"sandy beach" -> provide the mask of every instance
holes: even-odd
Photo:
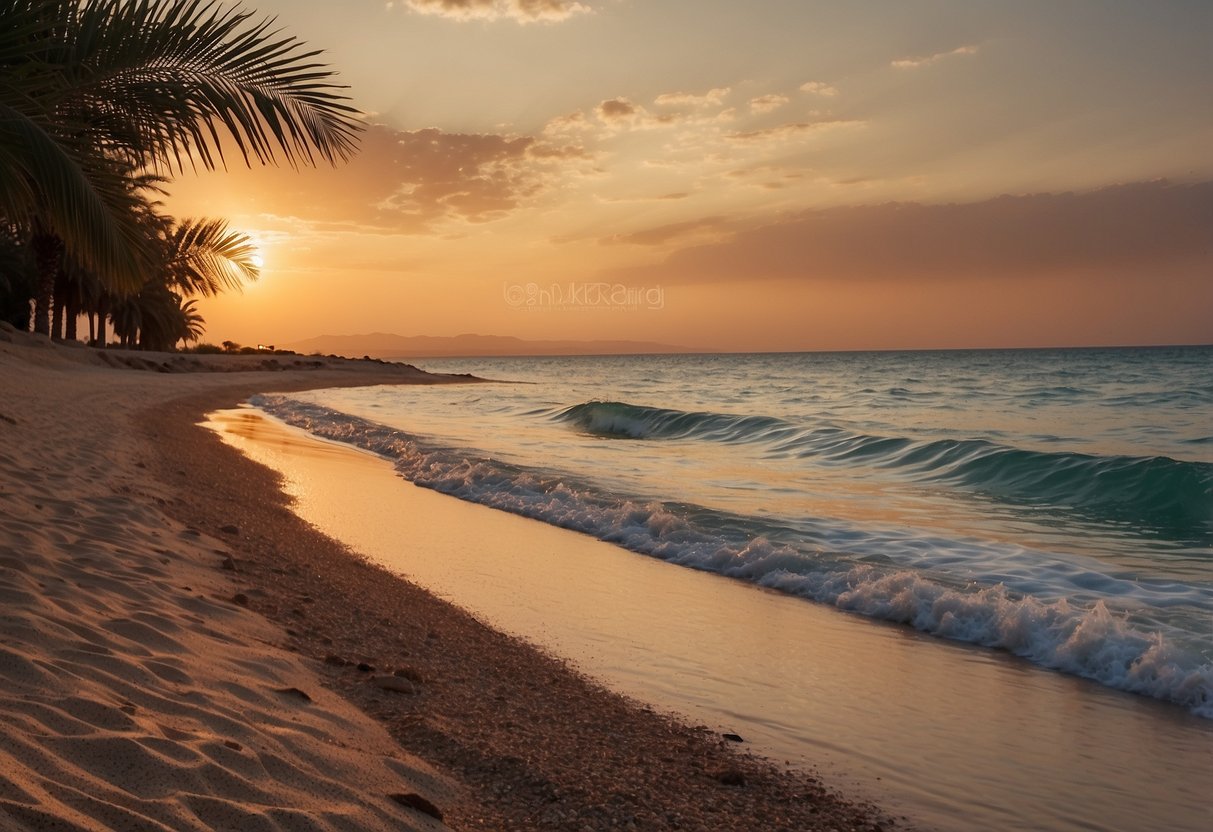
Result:
[[[452,382],[400,365],[287,356],[205,357],[107,352],[59,346],[6,328],[0,336],[0,594],[5,604],[0,626],[0,829],[876,829],[900,826],[873,807],[847,801],[810,776],[738,752],[736,744],[607,691],[567,666],[358,557],[293,515],[273,473],[246,459],[196,424],[210,410],[234,405],[256,392],[371,384]]]

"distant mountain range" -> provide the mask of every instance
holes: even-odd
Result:
[[[673,353],[694,351],[683,347],[653,342],[621,340],[531,340],[508,336],[465,334],[453,336],[405,336],[387,333],[371,333],[359,335],[325,335],[281,345],[303,354],[316,353],[356,357],[368,356],[380,358],[417,358],[483,356],[605,355],[618,354]]]

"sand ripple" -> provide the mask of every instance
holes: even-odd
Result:
[[[453,799],[451,785],[422,762],[405,754],[379,726],[326,689],[307,663],[277,646],[282,635],[265,620],[229,600],[231,590],[215,567],[225,544],[172,522],[157,508],[157,497],[141,480],[140,451],[128,424],[136,409],[222,381],[208,374],[174,378],[152,387],[129,374],[92,370],[45,350],[34,363],[20,350],[0,342],[0,387],[5,391],[0,429],[0,828],[52,829],[400,830],[445,828],[436,821],[389,798],[392,793],[421,792],[439,806]]]

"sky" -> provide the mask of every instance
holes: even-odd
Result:
[[[909,349],[1213,342],[1213,2],[1094,0],[923,0],[825,3],[812,0],[377,0],[263,0],[250,5],[323,53],[367,122],[358,157],[337,167],[247,169],[235,158],[224,171],[179,176],[167,204],[174,216],[222,216],[253,237],[262,252],[263,277],[243,293],[201,302],[210,341],[283,344],[321,334],[452,335],[471,332],[539,339],[635,339],[709,350]]]

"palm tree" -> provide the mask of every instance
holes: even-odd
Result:
[[[359,125],[356,111],[331,80],[334,74],[295,38],[282,35],[271,18],[254,21],[252,12],[203,0],[0,0],[0,218],[25,225],[38,266],[35,329],[47,333],[55,275],[65,252],[93,271],[110,291],[131,290],[144,284],[155,252],[139,223],[127,176],[132,169],[179,171],[196,164],[211,169],[225,162],[221,136],[227,136],[246,164],[276,162],[280,156],[293,165],[346,159],[354,152]]]
[[[245,281],[257,280],[259,270],[255,263],[256,249],[247,235],[227,229],[226,220],[188,219],[175,224],[168,218],[153,215],[160,252],[154,259],[155,274],[137,292],[116,293],[111,297],[109,313],[123,346],[154,350],[169,350],[180,340],[197,340],[202,334],[204,321],[189,296],[212,296],[225,289],[240,289]]]
[[[0,219],[0,321],[6,322],[20,329],[28,329],[30,316],[28,300],[33,292],[33,267],[28,246],[24,244],[25,231],[15,224]]]
[[[181,317],[181,341],[197,343],[205,332],[205,320],[196,309],[196,299],[179,301],[179,309]]]
[[[65,258],[61,272],[64,278],[64,292],[57,285],[54,299],[57,309],[61,309],[61,316],[64,322],[63,339],[76,340],[76,326],[78,318],[82,313],[87,317],[89,328],[88,343],[104,343],[104,318],[102,318],[99,337],[97,319],[107,294],[95,273],[83,267],[73,258]],[[58,337],[56,327],[52,323],[52,336]]]
[[[251,239],[244,233],[229,230],[225,219],[184,219],[167,233],[165,239],[166,261],[163,268],[168,282],[186,295],[210,297],[228,289],[240,290],[244,283],[257,280],[260,272],[256,259],[257,250]]]
[[[125,347],[159,351],[170,351],[178,341],[197,341],[204,332],[204,320],[195,308],[196,301],[183,299],[164,284],[152,283],[144,287],[140,292],[117,301],[112,311],[115,331]]]
[[[123,287],[112,291],[103,284],[96,273],[70,254],[59,254],[54,284],[52,315],[49,334],[56,340],[60,338],[75,339],[76,319],[81,310],[89,313],[90,343],[105,345],[105,321],[114,295],[123,297],[131,293]],[[144,259],[143,271],[161,280],[167,258],[167,249],[164,239],[172,224],[171,219],[160,214],[161,203],[152,197],[168,195],[163,186],[167,180],[159,175],[129,171],[123,177],[121,183],[126,192],[125,220],[138,231]],[[38,244],[59,245],[59,237],[49,234],[42,237],[36,237],[31,248]]]

